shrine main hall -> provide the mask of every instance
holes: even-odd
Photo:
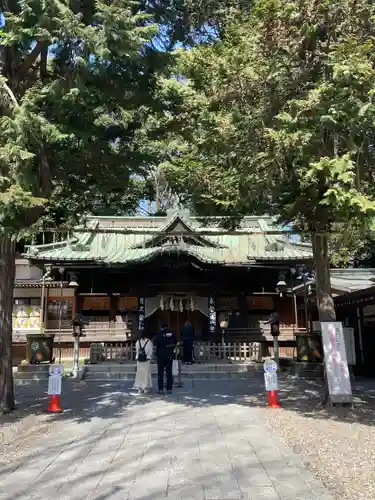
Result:
[[[202,220],[183,211],[174,211],[163,217],[88,217],[69,234],[51,243],[29,246],[22,262],[34,279],[23,279],[19,268],[16,282],[13,324],[15,333],[42,330],[60,335],[60,340],[71,341],[72,321],[78,316],[84,320],[87,341],[129,341],[136,338],[143,329],[151,337],[165,323],[178,335],[186,319],[194,325],[197,340],[215,342],[223,338],[222,323],[226,320],[225,341],[261,341],[271,343],[272,338],[267,320],[272,312],[280,313],[281,327],[280,343],[292,341],[295,333],[306,327],[306,310],[305,297],[293,293],[293,288],[299,284],[296,269],[312,267],[312,253],[310,245],[298,241],[276,225],[271,217],[245,216],[239,227],[231,231],[223,228],[223,219],[216,217]]]

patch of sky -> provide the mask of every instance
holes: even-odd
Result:
[[[293,226],[290,224],[288,224],[281,227],[281,230],[286,230],[284,231],[288,232],[288,240],[293,243],[297,243],[301,241],[301,236],[298,234],[294,234],[290,232],[293,231]]]

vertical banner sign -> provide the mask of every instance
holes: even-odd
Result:
[[[278,391],[277,365],[277,363],[271,360],[264,362],[264,373],[265,385],[266,391]]]
[[[215,301],[214,297],[211,296],[209,299],[209,329],[210,333],[215,333],[216,329],[216,312]]]
[[[144,329],[145,313],[145,299],[144,297],[140,297],[139,299],[138,308],[138,330],[141,331]]]
[[[63,365],[55,364],[54,364],[50,366],[49,370],[48,391],[48,395],[53,396],[62,394],[61,393],[62,385]]]
[[[324,352],[326,370],[328,386],[330,397],[332,403],[352,403],[352,395],[350,377],[347,360],[343,327],[342,322],[322,322],[321,327]]]

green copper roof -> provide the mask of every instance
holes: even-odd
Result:
[[[33,260],[54,261],[93,261],[99,264],[123,264],[147,262],[160,255],[177,254],[187,254],[207,263],[247,265],[253,261],[272,260],[304,260],[312,258],[311,246],[289,241],[287,234],[272,234],[277,228],[270,217],[245,217],[239,229],[231,234],[221,234],[220,218],[212,218],[208,220],[209,224],[202,225],[198,218],[187,216],[183,213],[179,212],[169,217],[90,217],[86,219],[85,226],[78,227],[69,240],[51,244],[30,247],[27,256]]]

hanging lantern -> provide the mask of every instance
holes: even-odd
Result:
[[[184,310],[183,301],[181,297],[179,304],[179,308],[180,312],[183,312]]]
[[[173,311],[174,311],[174,305],[173,296],[170,301],[170,310]]]
[[[190,307],[191,311],[194,311],[195,310],[195,306],[194,301],[192,297],[190,297]]]
[[[164,306],[164,298],[165,297],[161,296],[160,303],[160,309],[163,311],[165,307]]]

